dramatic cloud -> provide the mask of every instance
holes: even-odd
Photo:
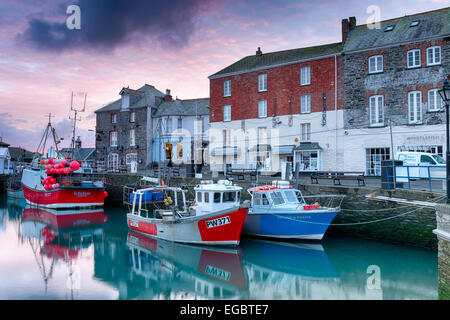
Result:
[[[67,5],[74,4],[80,6],[81,16],[81,30],[69,30],[66,25],[66,20],[69,16],[66,12],[66,6],[62,5],[58,6],[60,15],[59,17],[42,17],[35,15],[29,19],[27,29],[17,37],[20,41],[24,41],[39,49],[44,50],[60,51],[68,49],[81,49],[92,48],[100,50],[111,49],[131,41],[152,40],[157,44],[167,47],[182,47],[187,45],[196,25],[196,20],[199,14],[207,11],[211,6],[213,0],[169,0],[161,1],[153,0],[149,1],[133,0],[80,0],[67,2]]]

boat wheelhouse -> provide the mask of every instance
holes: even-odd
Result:
[[[232,185],[229,181],[221,180],[215,184],[209,181],[204,181],[195,187],[196,201],[186,201],[186,194],[187,190],[175,187],[159,186],[140,189],[133,192],[132,210],[127,216],[128,225],[130,229],[153,237],[176,242],[213,245],[239,245],[243,224],[249,207],[240,204],[240,197],[241,187]],[[153,210],[147,209],[145,198],[148,193],[157,194],[161,201],[149,202],[154,206]]]
[[[250,208],[244,224],[243,232],[247,234],[266,237],[292,239],[321,240],[333,219],[340,211],[340,205],[344,196],[334,195],[304,197],[300,190],[292,188],[288,182],[280,181],[274,181],[272,185],[260,186],[249,189],[248,190],[252,198]]]

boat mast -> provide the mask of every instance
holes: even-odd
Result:
[[[82,119],[77,117],[79,111],[80,112],[85,112],[85,108],[86,102],[87,93],[84,93],[84,99],[83,108],[79,109],[74,108],[73,103],[73,93],[72,91],[71,98],[71,109],[74,113],[74,117],[72,119],[69,115],[69,120],[73,120],[73,132],[71,144],[71,158],[75,160],[76,159],[81,160],[80,157],[80,153],[78,147],[77,150],[77,157],[79,158],[75,158],[75,150],[76,144],[75,140],[76,134],[76,122],[81,120]]]
[[[55,146],[57,157],[59,157],[59,152],[58,145],[60,142],[56,135],[56,132],[51,123],[51,118],[53,117],[50,112],[46,117],[48,116],[48,123],[39,144],[33,157],[32,164],[35,160],[39,158],[41,150],[43,156],[45,153],[45,149],[49,133],[50,134],[52,134],[53,141]]]

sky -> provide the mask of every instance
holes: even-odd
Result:
[[[81,108],[83,104],[80,93],[87,93],[85,112],[79,114],[81,120],[77,125],[84,147],[94,147],[95,110],[119,98],[120,89],[127,86],[136,89],[147,83],[163,92],[170,88],[172,96],[182,99],[209,97],[209,81],[207,77],[246,56],[254,54],[259,46],[263,52],[269,52],[332,43],[341,41],[341,19],[356,16],[358,26],[373,21],[374,7],[379,9],[380,20],[384,20],[450,6],[450,0],[397,0],[385,1],[363,0],[318,0],[314,1],[290,0],[166,0],[0,0],[0,136],[4,142],[35,151],[51,114],[58,136],[64,138],[63,147],[68,145],[71,138],[72,126],[70,106],[72,91],[75,95],[75,108]],[[73,23],[73,11],[66,11],[71,4],[80,7],[80,29],[68,29],[66,21]]]

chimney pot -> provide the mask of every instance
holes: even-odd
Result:
[[[259,46],[258,49],[256,52],[256,56],[262,56],[262,52]]]

